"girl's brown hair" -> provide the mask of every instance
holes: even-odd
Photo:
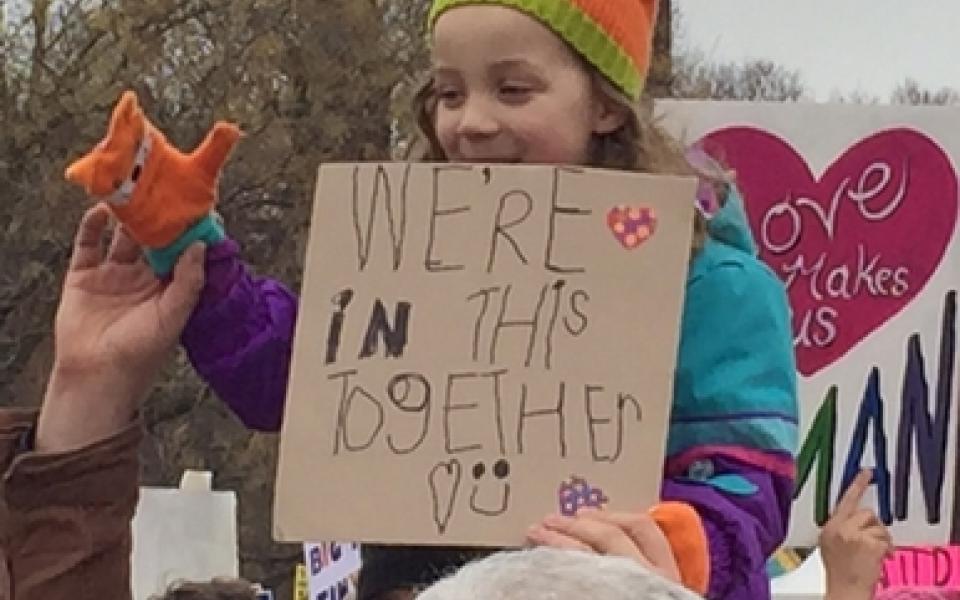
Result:
[[[653,117],[653,102],[648,99],[636,104],[607,80],[595,67],[583,61],[584,66],[591,74],[597,90],[625,113],[624,125],[608,134],[593,136],[587,166],[666,175],[696,176],[711,183],[714,187],[721,204],[724,202],[731,179],[720,167],[714,173],[695,168],[688,162],[683,146],[662,128]],[[427,162],[444,162],[448,160],[439,142],[434,123],[437,104],[432,80],[428,79],[413,97],[413,114],[420,138],[408,157]],[[694,222],[693,253],[702,249],[707,235],[706,221],[701,212],[696,210]]]

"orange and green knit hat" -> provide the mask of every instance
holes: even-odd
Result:
[[[631,99],[638,100],[642,92],[651,61],[653,35],[656,22],[658,0],[434,0],[428,23],[431,30],[440,15],[448,9],[467,4],[495,4],[513,8],[528,14],[542,22],[567,42]]]

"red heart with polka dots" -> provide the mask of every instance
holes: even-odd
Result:
[[[657,226],[657,216],[652,208],[626,206],[621,205],[612,209],[608,214],[607,220],[608,226],[616,239],[628,250],[633,250],[641,246],[655,234]]]

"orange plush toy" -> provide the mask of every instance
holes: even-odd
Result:
[[[213,214],[220,171],[241,134],[235,125],[218,121],[197,150],[189,154],[182,153],[170,144],[162,133],[147,120],[138,103],[135,93],[129,91],[124,93],[113,113],[107,135],[90,153],[73,163],[66,171],[66,179],[83,187],[91,198],[106,203],[133,238],[144,247],[147,260],[158,276],[168,276],[180,254],[195,241],[213,244],[224,239],[223,229]]]

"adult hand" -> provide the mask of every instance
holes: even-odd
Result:
[[[871,599],[881,573],[882,563],[893,549],[891,534],[872,510],[859,507],[872,478],[872,472],[868,470],[860,473],[844,494],[833,515],[824,527],[820,536],[820,547],[827,575],[827,598],[831,600],[846,600]]]
[[[592,509],[580,510],[575,517],[549,516],[540,524],[530,528],[527,534],[528,540],[534,544],[564,549],[570,549],[628,558],[637,562],[673,582],[681,583],[680,572],[668,540],[652,517],[643,513],[613,513]]]
[[[170,282],[160,282],[142,259],[140,246],[120,227],[115,228],[109,249],[104,253],[104,235],[110,221],[110,211],[102,204],[85,213],[76,235],[71,262],[65,280],[55,323],[55,359],[38,425],[36,445],[39,451],[54,452],[75,449],[109,436],[130,422],[168,354],[174,347],[197,301],[204,279],[203,265],[204,249],[200,243],[188,249],[180,259]]]

